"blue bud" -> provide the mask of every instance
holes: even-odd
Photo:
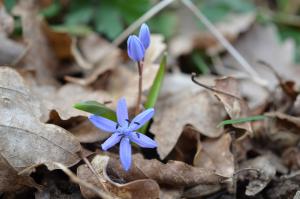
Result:
[[[148,28],[147,24],[143,23],[145,24],[142,24],[141,29],[140,27],[139,38],[143,45],[146,50],[149,47],[150,43],[150,35],[149,26]]]
[[[141,61],[144,57],[145,53],[145,49],[143,45],[137,36],[133,35],[129,36],[129,37],[127,41],[127,47],[128,55],[132,60],[137,62]]]

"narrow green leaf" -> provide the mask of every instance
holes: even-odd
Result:
[[[149,92],[145,106],[146,109],[154,107],[158,98],[159,93],[162,86],[162,83],[164,78],[166,65],[167,59],[167,54],[164,54],[164,55],[160,63],[160,66],[152,85]],[[146,133],[146,130],[149,124],[149,122],[148,122],[138,131],[141,133]]]
[[[249,122],[253,121],[262,120],[266,118],[266,116],[262,115],[256,115],[258,116],[254,116],[243,118],[232,120],[226,120],[222,121],[219,125],[218,123],[218,127],[221,127],[225,125],[232,124],[242,123]]]
[[[114,111],[107,107],[103,104],[100,103],[96,101],[83,101],[85,102],[81,102],[74,105],[73,107],[80,110],[91,113],[96,115],[101,116],[114,121],[117,121],[116,114]]]

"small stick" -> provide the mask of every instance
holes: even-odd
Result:
[[[257,73],[245,59],[230,43],[219,31],[207,18],[194,4],[191,0],[181,0],[184,5],[191,10],[194,15],[201,21],[216,38],[228,51],[245,70],[245,71],[251,75],[253,80],[257,82],[264,87],[267,86],[267,82],[260,77]]]
[[[204,84],[199,82],[195,79],[197,75],[196,73],[192,73],[191,76],[191,80],[196,84],[209,90],[214,92],[229,96],[235,98],[239,100],[241,100],[241,98],[226,92],[216,89],[210,86],[208,86]]]
[[[139,76],[138,91],[137,104],[136,102],[135,112],[136,116],[139,112],[140,110],[141,99],[142,95],[142,81],[143,67],[143,63],[141,62],[137,62],[138,64],[138,72]]]
[[[86,164],[92,172],[96,177],[99,182],[103,187],[105,191],[109,192],[105,184],[105,181],[102,180],[101,176],[97,173],[92,165],[89,160],[85,157],[84,157],[82,153],[80,153],[80,155],[82,159]]]
[[[133,23],[116,38],[113,42],[114,45],[117,46],[119,45],[133,32],[143,23],[151,18],[155,15],[160,11],[173,2],[175,0],[164,0],[162,1],[161,1],[154,6],[138,19]]]

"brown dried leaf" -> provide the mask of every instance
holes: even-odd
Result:
[[[198,167],[215,170],[216,173],[225,177],[232,177],[232,176],[234,172],[234,157],[230,150],[232,140],[230,134],[225,134],[221,137],[216,139],[210,139],[205,141],[198,144],[198,149],[196,154],[194,158],[194,165]]]
[[[149,160],[144,159],[141,155],[137,154],[133,156],[133,164],[131,169],[126,172],[123,170],[119,160],[111,158],[107,169],[107,173],[117,178],[123,179],[127,181],[132,181],[132,180],[149,178],[154,180],[161,185],[168,185],[174,187],[188,187],[200,184],[219,184],[220,181],[224,179],[224,177],[220,176],[210,169],[193,167],[189,165],[179,161],[170,161],[166,164],[164,164],[155,159]]]
[[[57,161],[69,166],[73,165],[80,160],[77,154],[81,148],[77,139],[71,134],[62,128],[54,125],[41,123],[39,119],[41,115],[40,106],[41,108],[41,103],[35,99],[24,85],[23,80],[17,72],[9,68],[0,68],[0,92],[1,90],[0,107],[1,111],[0,116],[0,148],[1,154],[9,163],[14,169],[19,170],[23,168],[37,164],[46,164],[51,169],[55,169],[47,162]]]
[[[164,199],[181,199],[182,197],[181,198],[183,190],[182,188],[173,189],[167,188],[161,188],[160,191],[159,198]]]
[[[215,87],[216,89],[230,94],[234,96],[227,95],[217,92],[214,93],[223,104],[226,111],[232,120],[233,119],[238,119],[251,116],[249,114],[249,110],[248,106],[245,101],[241,99],[238,81],[235,79],[231,77],[224,77],[226,78],[222,78],[216,79],[216,83]],[[247,131],[251,136],[252,134],[252,128],[250,122],[245,122],[247,123],[241,123],[233,124],[234,127],[243,129]],[[232,97],[235,96],[237,97]]]
[[[160,156],[163,159],[169,154],[175,145],[185,125],[189,124],[193,125],[196,130],[209,137],[216,137],[220,136],[223,131],[223,128],[217,128],[217,126],[223,119],[222,105],[213,98],[207,91],[197,92],[193,92],[190,90],[184,89],[175,94],[171,94],[163,98],[160,98],[155,107],[157,111],[155,116],[154,121],[151,127],[151,131],[155,135],[155,139],[158,143],[158,147],[157,149]]]
[[[34,187],[38,189],[40,189],[40,186],[35,183],[33,179],[29,176],[26,176],[18,175],[17,171],[10,165],[9,164],[1,154],[0,155],[0,192],[10,192],[15,191],[25,186]]]
[[[22,1],[19,1],[17,5],[13,8],[13,13],[21,17],[22,33],[24,39],[28,46],[28,50],[24,59],[24,63],[20,66],[27,68],[35,70],[37,82],[41,84],[56,84],[56,80],[54,78],[55,70],[57,66],[57,61],[54,55],[42,30],[42,23],[41,18],[38,17],[38,8],[35,0],[26,0]]]
[[[92,164],[96,171],[99,175],[101,179],[102,184],[100,184],[96,177],[86,165],[82,165],[78,167],[77,172],[78,177],[85,181],[90,183],[100,188],[100,189],[107,190],[112,196],[120,198],[129,199],[136,199],[145,198],[154,199],[158,198],[159,194],[159,187],[157,183],[151,179],[147,179],[137,180],[124,184],[120,184],[113,181],[107,176],[106,171],[107,165],[109,160],[109,156],[96,155],[93,160]],[[82,195],[86,198],[94,198],[96,195],[89,190],[81,186]]]

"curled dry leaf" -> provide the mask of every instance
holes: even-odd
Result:
[[[90,183],[103,190],[105,190],[114,197],[122,198],[127,199],[141,199],[139,198],[155,199],[159,197],[159,187],[157,183],[153,180],[149,179],[143,179],[137,180],[123,184],[116,183],[110,179],[106,173],[107,166],[109,161],[109,156],[104,156],[98,155],[93,158],[92,164],[99,176],[102,183],[100,184],[97,178],[86,165],[82,165],[78,167],[77,172],[78,177],[85,181]],[[82,193],[85,198],[93,198],[96,196],[94,192],[92,192],[84,187],[80,186]]]
[[[227,95],[222,93],[216,92],[214,93],[224,106],[225,109],[231,119],[238,119],[251,116],[249,114],[249,109],[247,103],[241,98],[239,85],[237,80],[231,77],[224,77],[226,78],[222,78],[216,79],[216,82],[215,89],[225,92],[230,94],[231,95]],[[252,128],[250,122],[245,122],[247,123],[241,123],[233,124],[234,127],[239,128],[246,130],[248,134],[252,135]]]
[[[242,163],[241,167],[244,168],[248,168],[257,169],[259,173],[259,175],[251,179],[247,187],[246,186],[246,190],[245,194],[248,196],[253,196],[257,194],[263,190],[269,183],[275,175],[276,173],[276,169],[272,162],[271,162],[267,156],[260,156],[253,159],[248,160]]]
[[[159,146],[157,149],[160,156],[163,159],[169,154],[175,145],[185,125],[189,124],[193,125],[196,130],[209,137],[217,137],[222,134],[223,128],[217,128],[217,126],[222,120],[224,116],[222,105],[210,95],[207,91],[195,92],[185,89],[164,97],[162,96],[155,106],[157,111],[151,129]],[[168,82],[164,82],[164,84],[168,84]]]
[[[131,169],[126,172],[123,170],[119,160],[111,158],[107,169],[107,173],[117,178],[123,179],[127,181],[132,181],[132,180],[149,178],[154,180],[161,185],[168,185],[174,187],[187,187],[194,186],[200,184],[218,184],[225,178],[217,174],[211,169],[201,168],[194,167],[179,161],[170,161],[166,164],[162,163],[155,159],[149,160],[144,159],[141,155],[137,154],[133,156],[133,164]]]
[[[232,176],[234,172],[234,157],[230,150],[232,140],[230,134],[223,134],[222,137],[214,139],[210,139],[203,142],[199,142],[197,152],[194,158],[194,166],[195,166],[203,168],[215,170],[216,173],[225,177],[232,177]]]
[[[22,78],[17,72],[9,68],[0,68],[0,90],[1,94],[0,103],[0,107],[1,111],[0,116],[0,148],[1,154],[13,168],[18,171],[23,168],[37,164],[46,164],[50,169],[54,169],[52,166],[47,164],[48,162],[57,161],[69,166],[73,165],[79,161],[79,158],[77,154],[81,149],[80,144],[74,136],[62,128],[55,125],[41,123],[39,119],[41,115],[40,109],[41,103],[34,98],[25,86]]]
[[[22,33],[25,41],[28,46],[28,50],[24,59],[24,63],[20,66],[27,68],[35,70],[37,82],[41,84],[56,84],[56,80],[53,78],[55,74],[55,70],[57,66],[57,61],[54,55],[42,30],[43,23],[38,16],[38,8],[36,3],[32,0],[26,0],[24,1],[19,1],[17,5],[13,8],[13,13],[21,17]]]
[[[4,157],[0,154],[0,192],[10,192],[15,191],[25,186],[34,187],[38,189],[40,189],[40,186],[35,183],[33,179],[29,176],[18,175],[17,171],[6,161]]]
[[[166,199],[179,199],[183,198],[180,196],[182,196],[183,188],[172,189],[166,188],[161,188],[160,191],[159,198]]]

